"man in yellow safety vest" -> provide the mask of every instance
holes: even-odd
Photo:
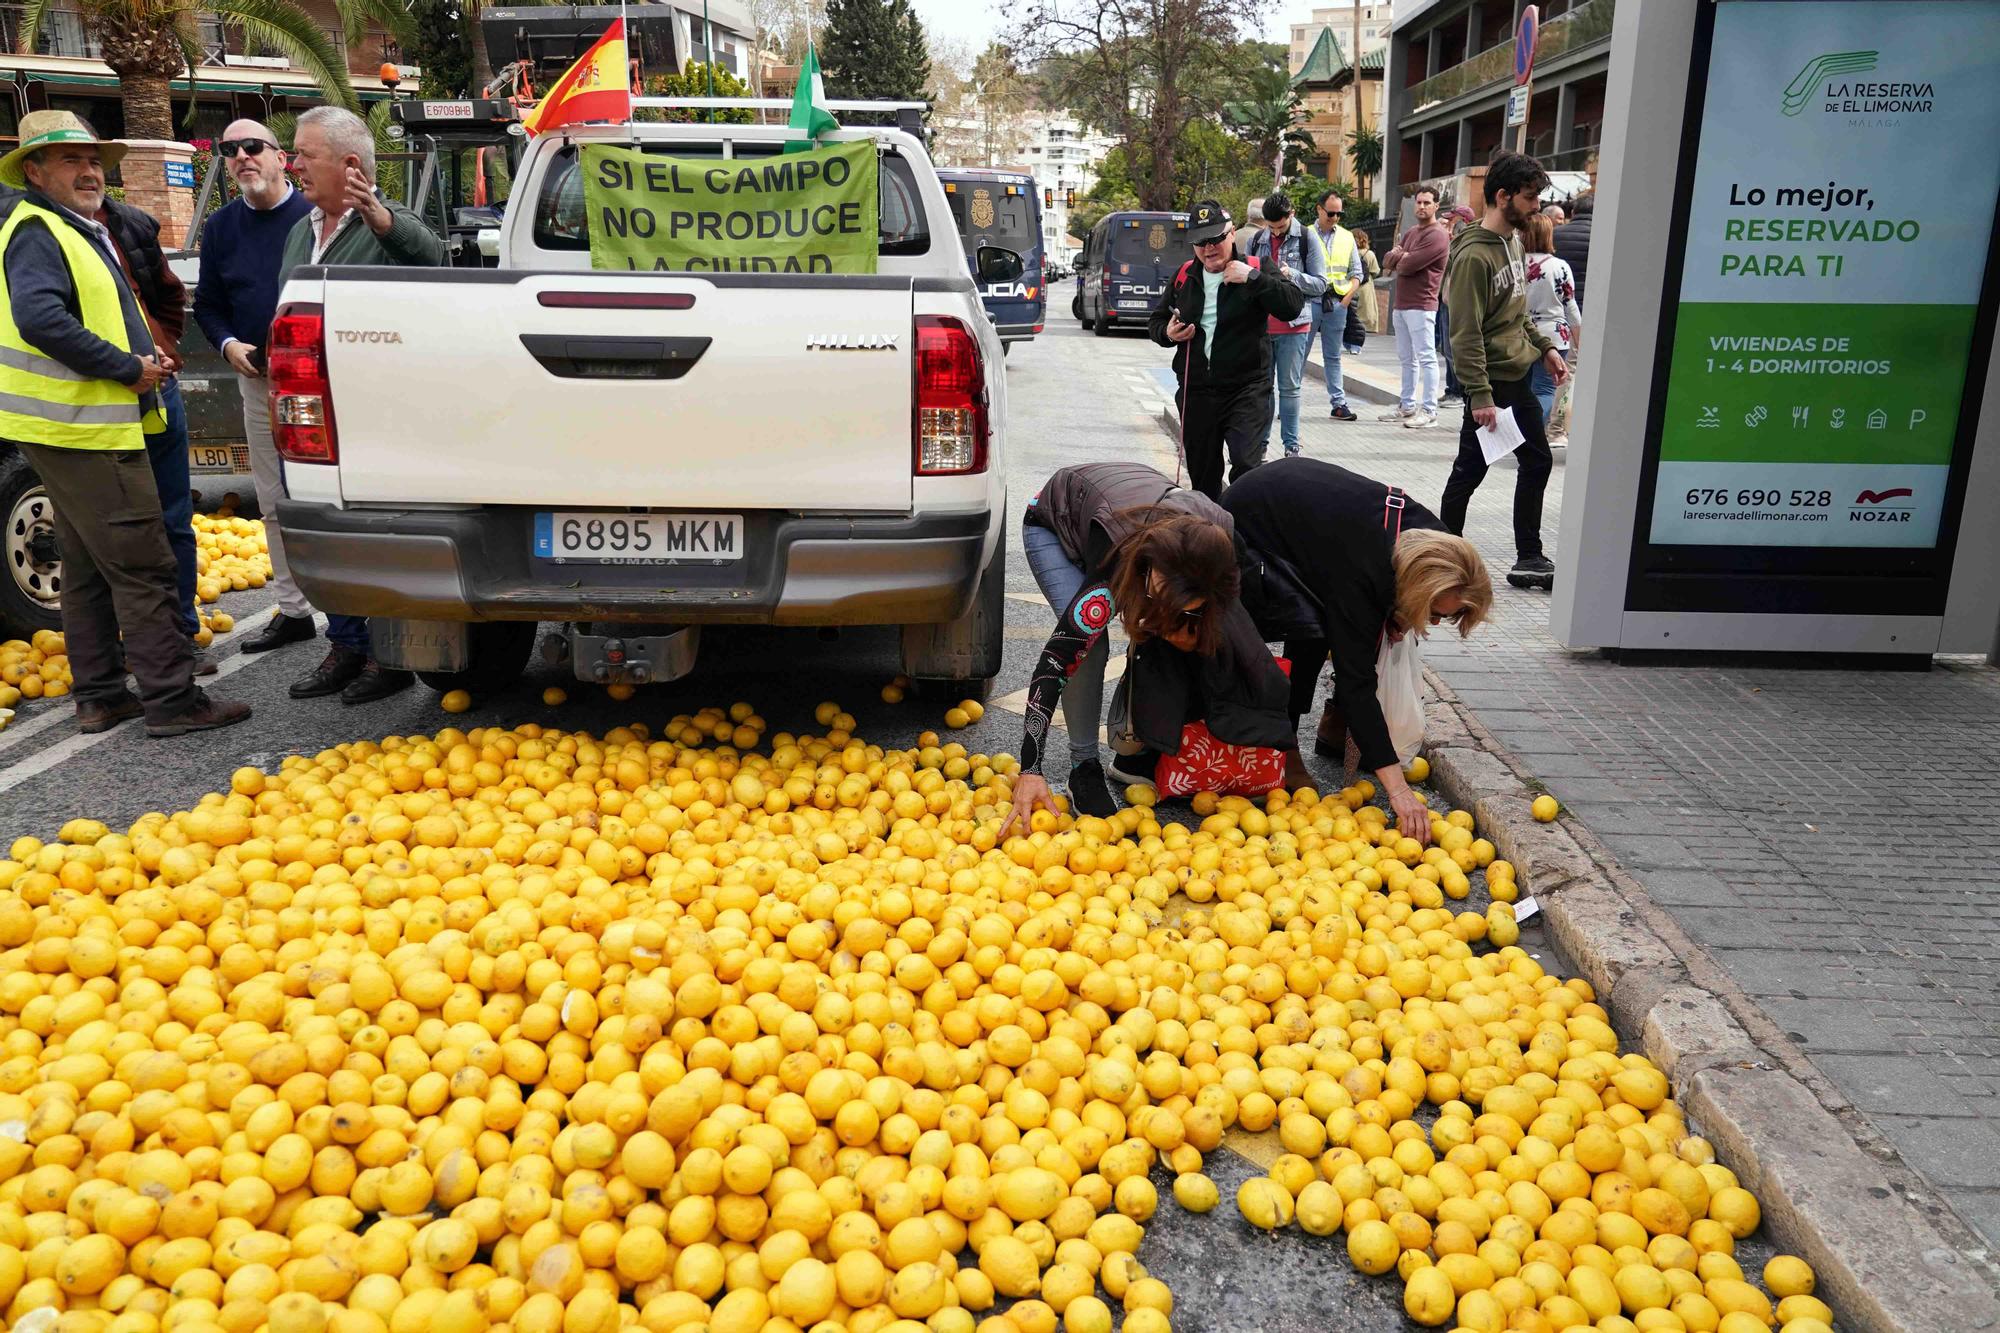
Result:
[[[1333,420],[1350,422],[1358,419],[1346,401],[1342,363],[1343,342],[1348,310],[1366,273],[1352,233],[1341,224],[1345,203],[1340,195],[1330,189],[1322,194],[1318,204],[1318,221],[1311,231],[1321,244],[1327,287],[1321,301],[1318,328],[1326,387]]]
[[[0,183],[25,192],[0,224],[0,436],[17,442],[54,502],[57,543],[64,563],[62,618],[79,725],[96,733],[143,714],[151,736],[171,736],[228,725],[249,717],[248,705],[211,700],[193,684],[194,652],[176,609],[176,567],[145,445],[147,435],[166,428],[156,389],[164,372],[143,313],[125,277],[112,236],[94,217],[104,202],[105,168],[121,159],[123,145],[100,143],[88,125],[70,112],[37,111],[21,118],[18,145],[0,159]],[[140,686],[136,697],[124,684],[128,666]]]

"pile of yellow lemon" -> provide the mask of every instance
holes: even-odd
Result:
[[[526,725],[354,743],[233,775],[227,791],[119,832],[79,818],[49,844],[21,836],[0,862],[0,1313],[9,1327],[125,1333],[618,1333],[1109,1333],[1169,1333],[1174,1297],[1136,1258],[1164,1174],[1180,1207],[1217,1206],[1204,1161],[1233,1129],[1277,1130],[1287,1154],[1237,1196],[1250,1223],[1345,1232],[1363,1272],[1400,1272],[1414,1318],[1468,1329],[1822,1333],[1830,1319],[1803,1264],[1783,1259],[1754,1287],[1730,1256],[1758,1206],[1685,1125],[1659,1072],[1618,1044],[1586,983],[1556,979],[1515,946],[1512,910],[1454,911],[1476,871],[1512,881],[1462,812],[1434,820],[1429,850],[1389,828],[1368,787],[1203,801],[1195,829],[1136,805],[1107,820],[1036,814],[1030,836],[995,842],[1017,764],[926,739],[913,751],[866,745],[834,704],[819,709],[820,735],[773,734],[743,704],[594,736]]]
[[[237,517],[233,514],[197,514],[192,518],[197,544],[197,599],[203,603],[216,602],[223,593],[263,587],[272,574],[263,520]]]
[[[39,630],[28,640],[8,640],[0,643],[0,708],[13,709],[22,702],[68,695],[73,683],[64,637],[59,631]]]

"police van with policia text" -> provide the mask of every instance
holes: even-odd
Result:
[[[981,310],[976,284],[1019,280],[1019,255],[983,247],[971,275],[912,104],[829,102],[830,111],[889,112],[900,125],[837,128],[812,148],[787,126],[677,122],[561,125],[532,139],[517,169],[490,269],[299,268],[286,285],[272,336],[271,387],[291,498],[279,507],[293,577],[318,608],[373,617],[374,654],[386,666],[416,670],[433,689],[495,689],[521,673],[542,623],[554,622],[542,650],[586,681],[668,681],[690,670],[704,625],[900,626],[904,671],[977,695],[1001,665],[1006,394],[999,335]],[[634,98],[634,108],[785,110],[791,103],[761,99]]]

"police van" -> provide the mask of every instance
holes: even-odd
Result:
[[[1187,214],[1174,212],[1117,212],[1106,216],[1092,229],[1077,263],[1077,290],[1071,310],[1083,327],[1106,337],[1116,326],[1141,327],[1178,269],[1192,254],[1187,238]]]

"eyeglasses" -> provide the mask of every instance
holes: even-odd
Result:
[[[231,140],[225,139],[218,143],[217,150],[224,159],[232,159],[240,153],[249,157],[258,156],[267,149],[275,153],[279,150],[279,146],[267,140],[254,138]]]
[[[1444,623],[1448,623],[1454,626],[1460,625],[1466,612],[1464,607],[1458,610],[1447,614],[1442,614],[1432,611],[1429,616],[1429,623],[1434,626]]]
[[[1226,237],[1219,236],[1214,238],[1205,240],[1197,240],[1192,242],[1193,247],[1197,249],[1221,245],[1225,243]]]

